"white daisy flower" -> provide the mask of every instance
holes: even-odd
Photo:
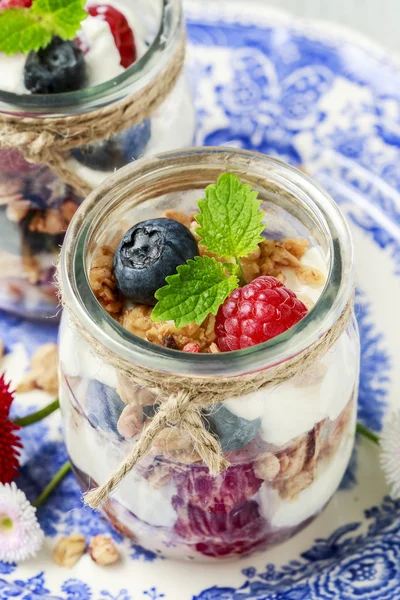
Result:
[[[391,415],[387,420],[382,432],[380,441],[381,451],[380,462],[388,483],[391,488],[391,496],[394,500],[400,498],[400,411]]]
[[[12,562],[22,561],[34,556],[39,551],[43,544],[44,536],[36,517],[36,509],[31,505],[22,491],[17,488],[16,484],[13,482],[10,484],[0,484],[0,561],[11,563]]]

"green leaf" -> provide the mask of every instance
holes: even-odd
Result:
[[[262,239],[260,235],[266,226],[262,222],[264,214],[259,209],[261,202],[256,200],[258,193],[252,190],[250,185],[243,184],[239,177],[233,174],[226,173],[220,176],[217,183],[209,185],[205,191],[206,198],[198,201],[200,212],[196,219],[200,226],[196,231],[201,239],[201,243],[206,246],[208,251],[221,257],[238,259],[246,256],[256,249]]]
[[[0,52],[10,55],[17,53],[26,54],[32,50],[36,51],[50,43],[52,37],[51,32],[47,31],[41,24],[39,20],[34,16],[30,10],[23,8],[11,8],[0,11]]]
[[[41,18],[42,25],[52,33],[66,40],[74,38],[80,27],[80,24],[88,15],[84,8],[85,4],[85,0],[35,0],[31,8],[31,12],[36,16]]]
[[[205,256],[198,257],[177,268],[177,273],[166,278],[167,284],[156,292],[155,296],[158,301],[152,312],[152,320],[156,322],[173,320],[178,328],[193,322],[200,325],[210,313],[216,315],[219,307],[238,285],[238,278],[234,275],[228,276],[225,265],[212,258]]]
[[[85,0],[35,0],[30,8],[10,8],[0,11],[0,51],[10,55],[17,53],[27,54],[32,50],[36,51],[47,46],[51,41],[52,37],[56,35],[66,40],[73,39],[80,28],[80,24],[89,14],[84,10]]]

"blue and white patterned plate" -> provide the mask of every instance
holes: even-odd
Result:
[[[259,150],[301,165],[328,189],[341,206],[352,227],[357,252],[358,280],[357,310],[362,340],[362,361],[359,418],[378,432],[389,406],[400,404],[400,111],[400,66],[385,53],[357,35],[320,23],[302,22],[252,3],[196,2],[187,3],[191,66],[196,75],[196,97],[200,124],[197,143],[233,145]],[[93,511],[81,507],[79,490],[71,474],[39,512],[39,518],[46,535],[46,545],[37,558],[19,566],[0,564],[0,599],[62,598],[68,600],[322,600],[400,600],[400,504],[388,499],[375,448],[366,442],[359,442],[341,488],[322,515],[296,538],[271,551],[235,563],[217,566],[184,565],[161,559],[115,534]],[[60,435],[60,415],[53,415],[50,419],[24,430],[24,465],[18,483],[33,500],[67,457]],[[103,532],[111,533],[118,544],[124,559],[115,567],[99,568],[87,555],[69,572],[51,562],[51,550],[58,535],[73,531],[92,535]],[[7,360],[9,372],[15,379],[35,346],[56,336],[55,325],[45,328],[3,316],[0,320],[0,335],[15,355]],[[26,394],[18,399],[16,410],[20,414],[47,398]]]

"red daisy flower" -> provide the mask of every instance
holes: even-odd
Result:
[[[9,483],[13,481],[18,474],[20,450],[22,446],[19,436],[15,432],[22,428],[14,423],[9,419],[9,414],[12,403],[14,399],[14,394],[9,390],[10,385],[5,383],[4,376],[0,376],[0,483]]]

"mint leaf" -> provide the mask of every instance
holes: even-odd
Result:
[[[56,35],[66,40],[74,38],[80,27],[81,21],[85,19],[88,15],[84,8],[85,4],[85,0],[35,0],[32,5],[31,12],[36,16],[40,18],[43,26],[54,35]]]
[[[258,193],[252,190],[250,185],[242,183],[239,177],[233,174],[226,173],[220,176],[217,183],[209,185],[205,191],[206,198],[198,201],[200,212],[196,219],[200,226],[196,231],[201,239],[201,243],[206,246],[208,251],[221,257],[238,259],[246,256],[256,249],[262,239],[260,235],[266,226],[262,224],[263,212],[259,210],[261,202],[256,200]]]
[[[21,8],[11,8],[0,11],[0,52],[10,55],[17,53],[27,54],[31,49],[36,51],[50,43],[52,37],[51,32],[47,31],[29,9]]]
[[[166,278],[167,284],[156,292],[155,296],[158,301],[152,312],[152,321],[157,322],[171,320],[175,322],[176,327],[183,327],[194,321],[199,326],[210,313],[216,315],[219,307],[238,285],[238,278],[234,275],[228,276],[225,265],[212,258],[205,256],[196,258],[177,268],[177,273]]]
[[[36,51],[47,46],[51,41],[52,37],[56,35],[66,40],[73,39],[80,28],[80,24],[89,14],[84,10],[85,0],[34,0],[30,9],[24,8],[10,8],[0,11],[0,51],[10,55],[17,53],[27,54],[32,50]]]

